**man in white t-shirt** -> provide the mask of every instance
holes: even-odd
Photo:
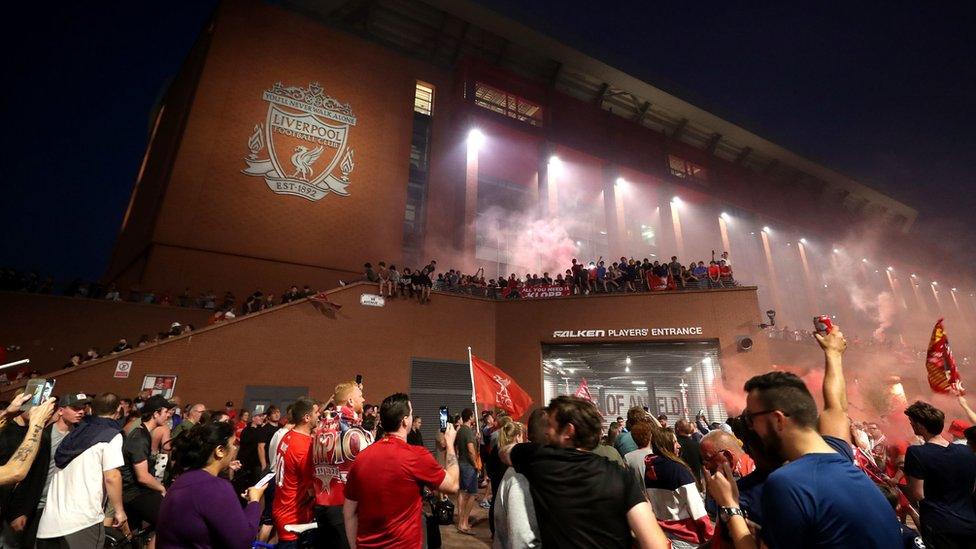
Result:
[[[117,394],[105,393],[92,400],[92,415],[88,417],[63,439],[55,454],[56,469],[48,487],[46,505],[38,527],[37,545],[39,549],[68,547],[68,549],[102,547],[105,540],[103,501],[106,495],[115,509],[115,526],[125,530],[127,520],[122,503],[122,479],[118,469],[124,462],[122,451],[123,440],[118,422],[121,407]]]

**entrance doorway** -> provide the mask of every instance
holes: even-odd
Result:
[[[268,407],[273,404],[281,410],[283,418],[288,406],[294,402],[300,397],[309,395],[308,387],[296,386],[292,387],[286,386],[253,386],[247,385],[245,389],[243,408],[253,414],[256,408],[261,407],[261,411],[267,411]]]
[[[655,416],[662,414],[668,416],[668,425],[673,426],[675,421],[682,418],[692,420],[703,409],[709,422],[724,422],[727,414],[718,395],[715,384],[721,384],[722,375],[718,355],[718,340],[688,342],[659,342],[558,345],[542,345],[545,402],[558,395],[574,395],[585,381],[591,396],[607,423],[621,416],[626,418],[628,409],[633,406],[644,406]]]

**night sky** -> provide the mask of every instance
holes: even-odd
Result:
[[[898,198],[920,211],[918,230],[952,238],[970,258],[976,247],[976,233],[968,222],[976,206],[972,170],[976,161],[976,76],[975,3],[901,6],[835,2],[750,9],[719,3],[649,4],[645,2],[578,3],[485,0],[481,2],[767,138]],[[18,14],[8,14],[3,40],[6,83],[2,93],[4,195],[2,200],[0,265],[37,270],[63,281],[75,276],[96,279],[104,272],[145,149],[152,110],[217,5],[215,0],[192,2],[107,2],[17,4]]]

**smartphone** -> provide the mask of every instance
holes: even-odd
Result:
[[[35,406],[39,405],[48,399],[52,393],[55,383],[55,379],[34,378],[29,380],[25,388],[24,392],[31,396],[21,407],[21,411],[26,411]]]
[[[274,478],[276,473],[273,472],[269,472],[258,481],[254,486],[256,488],[261,488],[265,486]]]
[[[441,406],[439,409],[439,416],[440,428],[441,432],[445,432],[448,422],[449,414],[449,410],[447,406]]]
[[[362,385],[363,378],[362,374],[357,374],[355,379],[355,383],[358,385]]]

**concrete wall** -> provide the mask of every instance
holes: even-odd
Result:
[[[34,294],[0,292],[0,346],[16,345],[22,347],[20,351],[8,353],[8,361],[31,358],[30,369],[44,373],[60,369],[75,352],[83,353],[91,346],[97,347],[105,354],[118,343],[119,338],[126,337],[131,345],[135,345],[142,333],[151,336],[168,329],[172,323],[191,324],[197,328],[206,327],[210,312],[200,309]]]

